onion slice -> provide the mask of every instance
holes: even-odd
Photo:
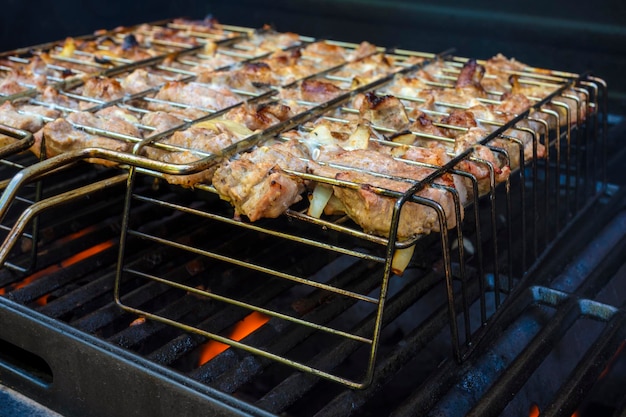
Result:
[[[394,253],[392,260],[392,272],[397,275],[401,276],[411,260],[415,249],[415,245],[409,246],[411,247],[401,249],[397,249]]]
[[[370,133],[370,129],[368,125],[364,124],[359,124],[354,132],[350,136],[347,142],[344,147],[344,149],[348,150],[363,149],[367,149],[369,145]]]
[[[322,184],[317,183],[315,187],[312,194],[308,211],[308,215],[309,215],[315,218],[320,218],[328,202],[333,194],[332,187]]]
[[[196,127],[212,130],[217,133],[221,131],[227,130],[241,138],[249,137],[253,132],[244,125],[230,120],[222,119],[211,119],[206,121],[198,122],[192,126]]]

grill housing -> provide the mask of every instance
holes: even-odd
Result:
[[[128,258],[126,245],[132,245],[132,240],[136,237],[143,238],[144,240],[150,236],[139,230],[135,230],[130,224],[132,224],[136,209],[131,207],[131,203],[134,207],[136,201],[147,203],[151,202],[158,206],[159,205],[165,206],[161,197],[155,200],[149,200],[149,198],[142,196],[143,192],[150,194],[153,192],[147,184],[149,184],[153,176],[159,177],[163,175],[159,173],[154,173],[155,167],[150,161],[146,161],[140,158],[132,156],[121,155],[112,155],[106,152],[102,153],[101,151],[86,151],[79,155],[74,155],[67,159],[72,161],[76,159],[83,159],[89,157],[108,157],[131,165],[130,172],[131,177],[137,176],[140,179],[133,178],[135,182],[132,182],[128,189],[128,193],[126,197],[126,206],[123,212],[124,215],[121,226],[122,232],[122,244],[125,246],[120,253],[120,258],[117,264],[117,270],[115,282],[117,287],[117,292],[120,297],[117,302],[125,305],[128,309],[133,310],[134,308],[126,305],[126,304],[123,300],[125,292],[123,288],[125,281],[123,275],[129,273],[129,269],[126,265],[132,262],[132,255]],[[475,340],[471,337],[476,337],[471,330],[471,325],[468,325],[472,317],[480,317],[480,314],[476,314],[475,312],[470,313],[470,308],[472,297],[482,296],[482,298],[486,300],[485,291],[491,295],[492,290],[494,299],[498,296],[495,296],[502,291],[502,297],[507,297],[509,292],[512,290],[514,281],[524,278],[523,276],[514,276],[514,274],[502,272],[501,273],[511,279],[503,292],[501,286],[492,284],[492,287],[488,288],[484,288],[480,291],[476,292],[475,287],[467,288],[465,287],[460,290],[458,288],[454,288],[455,282],[461,282],[461,284],[468,284],[463,282],[463,277],[460,281],[456,281],[457,277],[452,275],[458,272],[453,272],[453,264],[451,260],[444,263],[443,267],[446,271],[444,275],[448,277],[448,308],[454,308],[451,310],[443,309],[444,315],[433,322],[438,323],[447,323],[448,325],[452,325],[452,338],[453,342],[452,347],[458,359],[464,357],[467,352],[461,348],[464,341],[468,343],[471,341],[475,343],[481,340],[480,335]],[[533,248],[526,248],[525,243],[523,247],[522,252],[526,254],[528,252],[527,256],[532,259],[531,263],[535,261],[536,259],[541,260],[546,252],[551,249],[553,243],[558,240],[553,240],[558,234],[558,237],[567,232],[568,228],[566,227],[564,231],[557,220],[556,224],[554,237],[541,237],[541,239],[545,239],[545,241],[539,242],[540,238],[538,234],[534,234],[531,240],[535,243]],[[135,338],[142,341],[147,336],[141,331],[136,331],[131,328],[128,330],[120,330],[120,323],[109,323],[105,328],[104,333],[110,332],[110,340],[115,342],[115,344],[120,344],[124,346],[129,343],[132,345],[128,338]],[[596,203],[596,198],[606,195],[604,188],[600,187],[598,194],[595,188],[597,177],[596,178],[597,173],[593,172],[591,178],[583,180],[584,185],[582,194],[586,195],[588,197],[583,198],[583,202],[590,205]],[[175,207],[172,217],[181,216],[181,217],[201,213],[203,216],[205,212],[201,211],[192,213],[188,208],[189,200],[187,200],[188,196],[180,196],[180,190],[173,190],[172,201],[179,201],[182,197],[183,204]],[[214,202],[215,199],[210,190],[203,190],[201,186],[200,189],[194,197],[194,199],[200,196],[200,205],[209,204],[210,209],[207,210],[210,215],[215,215],[213,207],[217,207],[221,210],[228,210],[219,202]],[[244,356],[239,369],[243,372],[249,372],[245,369],[249,366],[253,367],[252,375],[256,370],[265,368],[273,365],[263,360],[259,360],[255,359],[251,356]],[[62,158],[46,166],[38,165],[30,171],[25,171],[28,172],[27,178],[32,173],[32,178],[38,178],[42,172],[46,173],[50,172],[51,167],[56,167],[55,164],[60,163],[64,164],[68,161]],[[230,384],[229,377],[224,377],[213,383],[220,387],[220,389],[230,393],[231,386],[236,389],[242,386],[242,382],[247,380],[245,376],[233,385]],[[182,343],[188,346],[189,349],[189,343],[198,345],[202,339],[192,335],[184,335],[180,337],[180,339],[173,343],[165,350],[169,351],[176,350],[175,347],[178,343]],[[565,216],[568,217],[575,216],[576,213],[584,214],[586,207],[581,207],[587,205],[587,204],[582,205],[578,203],[571,204],[567,203],[565,208],[561,207],[561,209],[565,210]],[[211,372],[214,368],[220,366],[219,364],[212,364],[211,362],[204,368],[200,368],[192,373],[193,378],[199,378],[201,381],[204,378],[210,378]],[[252,410],[246,407],[242,407],[239,402],[233,402],[230,398],[226,397],[221,394],[216,394],[210,390],[210,396],[216,395],[219,399],[227,404],[235,404],[236,408],[243,408],[242,412],[258,413],[258,410]],[[125,174],[122,175],[112,180],[107,180],[98,185],[99,188],[100,186],[103,190],[109,187],[113,187],[117,184],[122,182],[125,178]],[[531,298],[533,302],[541,304],[544,303],[550,304],[553,300],[546,301],[542,292],[538,290],[536,290],[532,293],[534,298]],[[385,257],[379,257],[376,259],[366,259],[365,262],[360,261],[358,263],[367,264],[372,260],[377,261],[382,264],[388,269],[387,265],[390,261],[390,257],[391,253],[388,251]],[[30,296],[23,296],[18,292],[14,293],[10,293],[9,298],[17,299],[24,303],[28,303],[35,300],[32,295]],[[256,337],[263,346],[271,340],[272,334],[268,327],[263,335],[260,334]],[[587,132],[597,130],[603,133],[602,126],[602,122],[589,120],[590,125]],[[288,221],[287,227],[293,227],[293,223],[299,223],[301,216],[295,211],[290,214],[291,221]],[[153,267],[153,264],[158,262],[151,257],[157,255],[151,254],[152,256],[140,259],[140,262],[147,263],[149,267]],[[93,332],[97,325],[90,323],[90,320],[80,320],[80,322],[84,323],[85,329],[90,329],[89,332]],[[611,320],[613,312],[604,312],[604,315],[600,315],[594,318],[605,320]],[[134,296],[136,294],[142,297],[146,287],[140,285],[137,290],[129,294]],[[170,320],[167,316],[165,312],[159,311],[151,317],[156,319],[163,318]],[[161,281],[169,287],[164,288],[169,291],[174,284],[174,279],[165,278],[165,281]],[[153,370],[153,365],[148,363],[141,362],[142,373],[147,370]],[[233,350],[229,350],[224,354],[224,361],[232,360],[234,355]],[[486,209],[488,214],[487,217],[492,219],[495,217],[494,206],[488,207]],[[194,275],[188,271],[196,266],[191,261],[191,264],[186,264],[178,266],[186,269],[188,274]],[[537,189],[540,181],[539,176],[535,174],[531,176],[535,182],[532,189]],[[481,321],[485,323],[487,316],[486,312],[482,314],[482,320],[478,319],[478,325],[474,324],[475,326],[480,327]],[[436,285],[437,278],[442,279],[435,274],[431,274],[432,283],[427,285]],[[465,326],[465,338],[458,334],[458,327],[464,328],[462,327]],[[93,191],[87,187],[81,190],[86,195],[92,195]],[[175,381],[183,381],[186,383],[187,379],[180,379],[180,377],[175,377],[171,379],[168,376],[169,382]],[[513,268],[514,263],[509,256],[509,262],[505,264],[509,270]],[[125,316],[120,320],[124,325],[131,324],[127,322],[131,316]],[[383,317],[383,312],[387,315],[393,316],[393,313],[387,311],[381,307],[381,312],[380,317]],[[426,289],[419,286],[413,290],[419,294],[424,291],[426,291]],[[373,282],[369,283],[365,283],[362,285],[371,285],[376,286],[379,280],[373,278]],[[494,283],[499,281],[498,275],[501,271],[496,268]],[[389,280],[389,278],[384,271],[378,274],[383,275],[383,282]],[[168,332],[158,325],[149,324],[146,326],[155,326],[159,331]],[[150,314],[148,310],[142,307],[139,311],[144,315]],[[509,186],[516,187],[521,187],[518,189],[524,189],[525,184],[521,185],[513,183]],[[395,304],[391,301],[389,309],[393,308],[390,306],[397,305],[402,306],[404,302],[400,301]],[[189,299],[192,300],[195,296],[187,294],[183,296],[185,300]],[[84,340],[87,345],[93,345],[92,341],[89,337]],[[448,244],[443,244],[443,253],[449,251]],[[21,307],[16,307],[10,304],[7,309],[12,310],[17,308],[18,312]],[[462,311],[463,313],[459,319],[457,319],[455,311]],[[533,218],[536,213],[535,211],[532,215],[523,214],[522,218],[527,217]],[[343,397],[359,396],[359,394],[342,394]],[[461,270],[467,267],[462,261],[458,266]],[[479,206],[485,206],[484,202],[478,202],[474,205],[480,209]],[[204,296],[213,294],[208,292],[198,292],[198,294]],[[164,359],[156,353],[154,353],[154,357],[159,359],[159,361],[163,361]],[[572,198],[573,203],[579,192],[577,187],[576,190],[577,190]],[[549,294],[558,299],[558,294],[552,293],[549,291],[545,291]],[[375,363],[371,361],[369,367],[373,372],[374,368]],[[493,308],[497,307],[501,301],[495,300]],[[546,163],[545,172],[549,172],[550,168],[549,164]],[[550,189],[547,184],[545,187],[545,193],[548,194]],[[175,240],[168,238],[166,243],[169,245]],[[172,357],[164,360],[165,362],[177,359],[176,357]],[[138,223],[140,228],[145,226],[143,220]],[[183,287],[182,290],[188,292],[192,287]],[[593,102],[596,106],[600,106],[600,101],[597,100]],[[304,333],[293,337],[306,337],[306,333]],[[277,323],[272,324],[280,329],[281,324]],[[570,137],[568,136],[566,141],[569,145],[571,142]],[[569,175],[570,170],[570,166],[567,166],[566,171]],[[558,208],[556,211],[558,220],[560,211]],[[506,200],[507,193],[504,193],[504,197],[498,197]],[[207,391],[206,388],[200,388],[200,392]],[[354,279],[354,277],[347,276],[346,280]],[[566,296],[562,296],[562,301],[569,298]],[[186,306],[186,308],[193,310],[193,306]],[[44,307],[43,310],[51,309],[53,307]],[[196,248],[192,246],[192,252],[196,252]],[[372,267],[368,265],[362,266],[368,269]],[[280,343],[279,348],[284,347],[284,343]],[[315,230],[310,232],[313,234],[319,233]],[[331,312],[321,313],[322,314],[335,314]],[[514,227],[509,224],[508,228],[509,230]],[[385,295],[381,295],[381,300],[384,300]],[[188,236],[184,235],[183,238],[188,240]],[[555,166],[562,165],[558,161]],[[98,342],[94,345],[99,346],[101,342]],[[186,172],[191,170],[184,170],[178,172]],[[564,182],[569,185],[569,179]],[[559,201],[557,197],[555,200],[555,204]],[[551,203],[546,201],[546,207]],[[340,236],[335,238],[341,240],[341,233]],[[605,115],[605,111],[604,113],[596,113],[601,115]],[[392,242],[392,247],[396,245],[396,243]],[[522,264],[529,263],[522,260]],[[524,285],[524,290],[520,289],[517,291],[525,291],[525,287]],[[177,311],[176,314],[181,314],[181,311]],[[269,312],[276,312],[279,310],[273,310]],[[175,322],[181,323],[177,318]],[[188,328],[184,328],[184,330],[193,330]],[[162,384],[164,382],[155,382],[158,384]],[[500,237],[496,237],[496,240],[499,241]],[[221,221],[224,223],[229,223],[224,220]],[[345,343],[339,346],[346,346],[346,343]],[[191,169],[198,169],[197,166]],[[460,258],[463,259],[463,255],[461,254]],[[158,367],[159,371],[160,372],[162,368]],[[134,169],[136,165],[139,169]],[[478,240],[483,240],[479,236]],[[449,319],[454,316],[454,320]],[[365,327],[367,327],[368,323],[365,323]],[[125,352],[122,356],[127,356]],[[77,327],[81,328],[80,323]],[[439,386],[442,387],[446,385],[444,384]],[[501,193],[502,192],[501,187],[499,191]],[[570,225],[575,223],[566,223]],[[402,309],[402,307],[397,307],[398,309]],[[457,365],[448,365],[452,367]],[[558,189],[560,186],[560,180],[559,182]],[[278,223],[282,221],[282,220],[275,222]],[[578,151],[578,147],[574,150]],[[77,198],[81,198],[80,194]],[[585,199],[589,197],[589,201]],[[213,204],[217,204],[217,206],[213,206]],[[196,224],[195,220],[192,224]],[[540,249],[536,248],[540,245]],[[152,287],[156,287],[156,285],[152,285]],[[41,319],[37,316],[37,320]],[[142,324],[138,324],[138,326],[142,326]],[[149,331],[147,335],[151,335]],[[253,346],[252,342],[249,346]],[[473,345],[470,349],[474,349]],[[372,372],[372,376],[376,374]],[[8,188],[11,189],[11,184]],[[458,246],[463,248],[463,245]],[[148,288],[151,286],[148,283]],[[35,295],[38,292],[34,291]],[[619,321],[619,318],[614,319]],[[485,334],[488,334],[485,329]],[[323,235],[325,240],[327,238]],[[398,298],[402,299],[399,295]],[[95,315],[101,314],[100,312]],[[566,147],[565,149],[571,149]],[[601,155],[601,152],[597,153]],[[137,191],[138,187],[140,191]],[[186,192],[182,192],[184,195]],[[515,286],[517,288],[517,282]],[[185,310],[183,313],[187,313]],[[119,312],[114,314],[120,314]],[[368,394],[364,394],[366,397]],[[425,282],[428,283],[427,279]],[[252,336],[254,339],[255,335]],[[447,255],[452,256],[452,254]],[[137,343],[136,341],[132,343]],[[505,313],[497,313],[501,314]]]

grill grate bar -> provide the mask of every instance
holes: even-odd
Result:
[[[313,334],[314,329],[305,327],[292,326],[291,330],[286,323],[276,322],[259,330],[246,341],[255,345],[261,345],[268,346],[268,349],[280,355],[285,355]],[[244,355],[239,361],[238,365],[227,373],[221,376],[211,385],[223,391],[231,393],[260,373],[267,367],[275,363],[271,360],[250,355]],[[319,299],[327,301],[322,305],[301,318],[305,320],[318,323],[326,323],[337,317],[357,302],[353,299],[341,298],[328,294],[324,294],[323,291],[316,291],[308,298],[309,302]],[[363,272],[368,270],[368,265],[354,265],[349,272],[339,277],[340,283],[349,280],[359,279],[355,286],[355,290],[367,292],[376,288],[378,284],[374,274],[365,279],[359,278]],[[255,341],[262,338],[263,342]]]

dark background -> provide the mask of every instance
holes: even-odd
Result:
[[[53,2],[35,1],[3,0],[0,22],[0,51],[93,32],[98,29],[106,29],[174,17],[202,18],[210,13],[223,23],[257,27],[269,22],[281,31],[293,31],[306,35],[353,41],[368,40],[376,44],[434,52],[455,48],[456,55],[486,58],[499,52],[532,65],[580,73],[589,70],[608,81],[612,99],[619,106],[626,106],[626,39],[626,2],[619,0],[586,1],[574,0],[569,1],[527,0],[523,2],[439,0],[431,3],[422,1],[274,0],[204,1],[182,0],[168,2],[157,0],[138,2],[114,0],[99,2],[89,1],[85,2],[57,0]]]

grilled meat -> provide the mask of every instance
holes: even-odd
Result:
[[[185,83],[178,81],[172,81],[166,83],[160,90],[155,97],[155,99],[177,103],[203,109],[217,110],[232,106],[242,101],[241,99],[225,87],[194,82]],[[167,103],[154,102],[150,102],[148,106],[150,110],[162,110],[166,111],[171,110],[173,106]]]
[[[283,170],[291,170],[301,172],[307,172],[307,163],[301,158],[308,158],[307,148],[296,141],[281,142],[265,145],[243,154],[238,158],[223,164],[216,170],[213,179],[214,186],[222,198],[230,202],[235,208],[235,216],[246,215],[250,221],[255,221],[261,218],[276,218],[292,205],[302,199],[301,195],[305,189],[304,181],[300,178],[288,174]]]
[[[5,102],[0,107],[0,123],[19,129],[25,130],[33,133],[42,128],[45,121],[44,118],[48,118],[52,119],[56,118],[61,114],[58,111],[39,106],[25,105],[15,107],[11,102]]]
[[[334,165],[311,165],[310,170],[317,175],[357,184],[357,188],[338,186],[333,186],[333,193],[342,202],[348,216],[368,233],[384,236],[389,236],[393,209],[396,199],[381,194],[377,189],[381,189],[403,193],[407,191],[417,182],[425,178],[432,173],[433,169],[420,167],[396,160],[390,156],[369,150],[354,150],[327,154],[321,160]],[[402,207],[398,229],[398,237],[402,239],[439,230],[440,224],[436,211],[431,207],[420,203],[408,202]],[[415,195],[438,203],[443,208],[447,223],[445,227],[452,228],[456,226],[455,204],[451,192],[427,184]]]
[[[153,146],[146,147],[145,151],[148,157],[165,162],[175,164],[187,164],[195,162],[212,155],[213,159],[207,168],[197,173],[181,175],[165,175],[166,180],[173,184],[177,184],[187,187],[192,187],[198,183],[210,183],[217,163],[222,160],[220,156],[224,149],[251,134],[251,131],[243,126],[228,120],[212,120],[199,123],[187,129],[176,132],[172,135],[158,141],[159,147]]]
[[[77,126],[91,127],[139,138],[140,132],[136,126],[124,119],[113,115],[102,117],[86,112],[71,113],[67,118],[59,118],[43,127],[43,138],[45,142],[46,156],[48,157],[74,150],[90,147],[100,147],[122,152],[129,149],[129,143],[121,139],[114,139],[95,134],[91,134]],[[39,145],[35,144],[32,149],[36,154],[40,153]],[[111,165],[110,162],[99,160],[95,162]]]
[[[120,83],[122,90],[127,94],[131,94],[131,95],[143,92],[157,86],[164,84],[166,81],[165,77],[153,73],[141,68],[135,70],[127,76],[122,79]]]

